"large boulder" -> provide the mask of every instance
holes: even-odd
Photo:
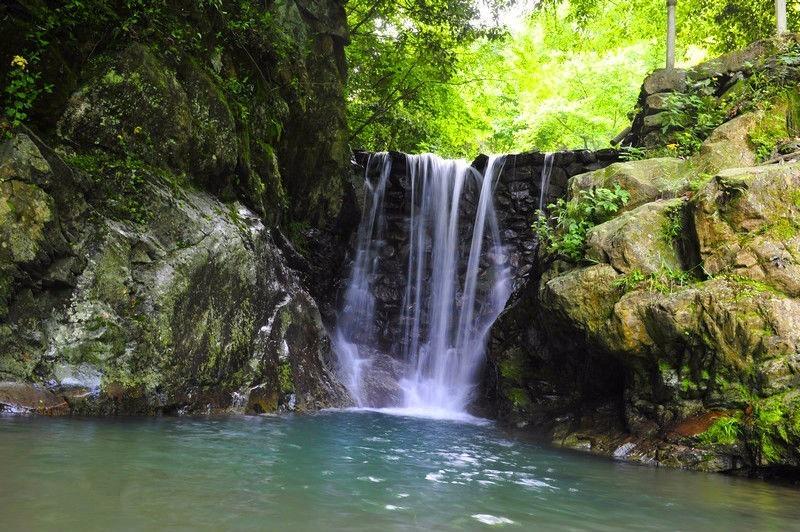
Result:
[[[586,257],[590,260],[609,264],[619,273],[629,273],[637,271],[645,275],[653,274],[663,268],[678,269],[683,265],[674,240],[683,228],[683,219],[684,199],[677,198],[670,200],[660,200],[645,204],[631,211],[627,211],[607,222],[595,227],[588,232]]]
[[[574,324],[576,329],[582,333],[593,337],[601,333],[604,326],[611,315],[618,291],[614,284],[619,275],[614,268],[607,264],[600,264],[589,267],[576,269],[555,277],[543,284],[540,297],[544,309],[555,317],[556,321]]]
[[[569,193],[573,198],[581,191],[599,187],[612,188],[617,184],[630,193],[630,200],[623,210],[631,210],[641,205],[659,199],[666,199],[678,197],[690,189],[690,178],[693,174],[687,161],[675,158],[659,158],[617,163],[611,165],[605,168],[573,177],[569,182]]]
[[[9,253],[0,257],[3,267],[12,273],[4,286],[8,319],[0,330],[0,380],[17,384],[4,384],[6,409],[39,411],[25,398],[54,396],[53,405],[66,401],[68,408],[48,408],[48,413],[76,412],[89,414],[230,411],[266,412],[281,409],[310,409],[345,404],[345,393],[328,368],[332,351],[317,306],[285,263],[269,232],[252,212],[238,203],[223,204],[206,193],[162,181],[158,175],[147,175],[141,185],[140,200],[148,205],[151,215],[137,223],[110,218],[97,210],[70,228],[66,253],[41,238],[59,218],[28,216],[20,220],[30,234],[21,256]],[[34,168],[41,183],[63,179],[53,171],[31,140],[19,136],[0,148],[2,175],[20,178]],[[53,212],[62,212],[65,199],[51,189]],[[46,258],[31,263],[33,253]]]
[[[750,139],[752,134],[765,119],[765,114],[762,110],[741,115],[723,124],[714,130],[701,146],[699,153],[692,158],[693,163],[699,173],[713,174],[727,168],[737,168],[751,166],[757,163],[757,156],[755,148]]]
[[[747,277],[793,297],[800,297],[800,203],[800,164],[725,170],[715,177],[697,196],[694,222],[704,266],[709,275],[729,274]]]

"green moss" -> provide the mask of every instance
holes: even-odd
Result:
[[[759,234],[772,237],[782,241],[787,241],[795,237],[800,231],[800,224],[797,220],[791,219],[783,218],[760,229]]]
[[[800,189],[794,189],[790,194],[790,200],[793,205],[797,208],[800,209]]]
[[[294,221],[287,224],[286,231],[287,236],[297,251],[304,255],[308,254],[308,239],[306,235],[310,228],[310,224],[305,221]]]
[[[295,388],[293,381],[293,376],[291,364],[287,361],[283,361],[278,368],[278,380],[281,392],[285,394],[293,393]]]
[[[785,105],[781,105],[766,112],[766,116],[759,123],[754,130],[749,133],[749,140],[755,150],[757,162],[764,162],[770,158],[779,142],[788,138],[790,133],[787,131],[786,109]]]
[[[117,85],[122,83],[126,79],[122,75],[118,73],[115,69],[111,68],[106,73],[102,78],[102,82],[111,85]]]
[[[12,290],[12,277],[7,268],[0,268],[0,320],[5,319],[8,314],[8,304]]]
[[[511,403],[516,408],[524,409],[530,406],[531,402],[526,391],[521,388],[511,388],[506,392],[506,396]]]
[[[524,366],[520,354],[515,352],[512,356],[503,360],[499,365],[500,373],[503,378],[518,384],[523,382],[524,371],[523,370]]]
[[[736,301],[746,300],[754,295],[762,293],[768,293],[779,296],[785,297],[784,293],[776,288],[762,281],[755,280],[749,277],[733,274],[727,274],[719,277],[729,281],[737,285],[733,300]]]

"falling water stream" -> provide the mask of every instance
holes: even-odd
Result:
[[[391,342],[400,347],[402,368],[396,382],[402,391],[401,403],[390,405],[424,413],[443,415],[464,413],[472,398],[478,371],[483,360],[488,330],[503,308],[510,294],[510,271],[504,260],[505,255],[493,199],[496,182],[504,163],[504,157],[491,157],[483,174],[462,160],[446,160],[430,154],[406,156],[408,207],[405,222],[407,252],[394,260],[405,261],[401,270],[403,293],[400,315],[389,318],[399,320],[399,333]],[[358,407],[372,407],[366,383],[376,351],[380,349],[377,334],[376,298],[373,284],[386,238],[385,196],[392,169],[392,158],[387,154],[376,154],[368,161],[363,215],[359,231],[355,258],[334,340],[345,382]],[[376,166],[380,169],[376,179],[370,179],[370,171]],[[470,192],[478,198],[475,204],[467,197]]]

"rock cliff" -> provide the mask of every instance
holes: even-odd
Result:
[[[318,307],[308,290],[316,286],[312,271],[299,272],[294,249],[313,233],[333,251],[353,193],[346,191],[349,166],[343,92],[347,31],[343,7],[339,1],[213,2],[47,2],[20,0],[0,5],[0,24],[2,56],[18,56],[14,64],[2,64],[0,76],[25,80],[31,75],[40,89],[32,106],[14,91],[6,91],[3,106],[26,110],[25,124],[7,123],[0,158],[0,404],[4,409],[50,413],[116,414],[227,411],[269,412],[281,409],[310,409],[346,403],[346,395],[330,372],[331,350]]]

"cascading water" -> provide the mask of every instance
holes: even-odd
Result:
[[[367,166],[364,208],[353,267],[334,339],[344,381],[358,406],[390,406],[429,412],[460,413],[466,409],[473,395],[479,369],[484,358],[487,332],[504,307],[510,293],[510,278],[493,201],[494,186],[504,161],[500,156],[490,158],[484,175],[463,161],[445,160],[433,155],[406,156],[407,182],[402,253],[384,255],[387,222],[383,202],[393,164],[387,153],[371,156]],[[398,275],[402,276],[402,303],[396,316],[388,317],[399,325],[389,341],[400,366],[394,376],[400,392],[392,405],[375,405],[370,397],[369,375],[381,346],[375,330],[377,325],[375,286],[381,261],[399,261]],[[369,179],[370,171],[377,163],[381,168],[377,181]]]
[[[544,161],[541,174],[539,206],[539,210],[543,211],[545,207],[547,192],[549,189],[555,158],[553,153],[546,153],[544,157]]]

